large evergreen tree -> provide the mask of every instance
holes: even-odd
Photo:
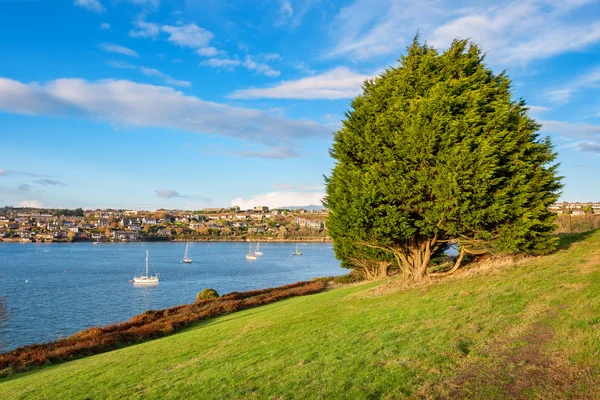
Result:
[[[331,156],[337,161],[332,174],[327,180],[326,206],[330,209],[327,225],[334,242],[335,255],[347,266],[358,268],[366,261],[380,265],[391,258],[406,276],[418,281],[426,277],[431,258],[450,244],[458,244],[461,253],[452,271],[458,268],[465,254],[492,251],[544,254],[556,248],[556,239],[552,236],[554,215],[547,211],[547,206],[556,201],[561,187],[551,142],[538,136],[539,125],[527,115],[527,108],[523,100],[512,100],[510,81],[504,72],[496,76],[484,63],[484,57],[476,44],[463,40],[456,40],[447,51],[441,53],[415,39],[397,67],[388,69],[378,78],[365,82],[363,93],[354,99],[341,129],[336,131]]]

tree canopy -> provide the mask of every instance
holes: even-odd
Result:
[[[329,209],[327,227],[333,239],[335,252],[345,266],[360,268],[360,262],[394,262],[406,276],[418,281],[426,277],[431,258],[450,244],[457,244],[460,249],[456,269],[466,254],[488,251],[546,253],[556,248],[556,239],[552,236],[554,216],[546,207],[557,200],[561,185],[550,140],[538,136],[540,125],[528,116],[525,100],[511,98],[511,82],[504,72],[496,75],[484,64],[484,57],[476,44],[465,40],[455,40],[447,51],[439,52],[426,44],[421,44],[417,36],[396,67],[391,67],[378,77],[365,82],[362,93],[352,101],[341,129],[335,133],[333,146],[330,152],[336,163],[330,177],[326,178],[327,190],[325,204]]]

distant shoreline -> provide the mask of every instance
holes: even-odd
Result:
[[[191,242],[213,243],[222,242],[248,242],[248,239],[218,239],[208,238],[206,239],[184,239],[162,240],[149,240],[127,241],[103,241],[97,242],[102,244],[113,243],[180,243],[188,241]],[[328,236],[323,238],[304,238],[290,239],[268,238],[258,238],[251,241],[255,242],[274,243],[330,243],[333,241]],[[1,239],[0,243],[38,244],[61,244],[84,243],[96,243],[92,240],[60,241],[23,241],[20,239]]]

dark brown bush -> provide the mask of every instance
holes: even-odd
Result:
[[[25,346],[0,355],[0,377],[16,372],[25,371],[33,367],[70,360],[104,352],[146,340],[165,336],[202,320],[270,303],[291,297],[313,294],[322,291],[326,286],[324,281],[315,280],[308,282],[299,282],[279,287],[245,292],[236,292],[227,294],[218,298],[201,300],[194,303],[174,307],[163,310],[148,310],[122,323],[108,325],[104,327],[91,327],[64,339],[48,343]]]

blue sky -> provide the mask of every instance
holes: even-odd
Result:
[[[565,177],[562,201],[600,201],[600,59],[600,2],[585,0],[493,1],[451,1],[357,0],[353,1],[297,0],[199,1],[183,0],[0,0],[0,147],[0,205],[99,208],[107,207],[155,209],[160,207],[190,209],[236,205],[294,206],[316,204],[323,195],[323,175],[328,175],[333,165],[327,151],[351,98],[359,94],[362,81],[395,64],[418,29],[422,39],[442,50],[456,37],[473,39],[487,52],[487,62],[497,73],[506,69],[514,84],[514,96],[526,99],[532,116],[543,124],[542,133],[551,137],[559,155],[560,171]]]

